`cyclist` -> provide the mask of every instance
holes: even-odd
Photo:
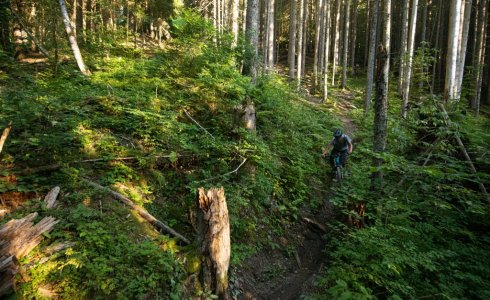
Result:
[[[348,154],[351,154],[353,149],[352,139],[348,135],[343,133],[340,129],[336,129],[333,135],[334,137],[332,141],[327,145],[322,154],[322,157],[325,157],[331,146],[332,150],[329,157],[329,161],[333,171],[334,168],[334,157],[338,154],[340,154],[340,159],[342,166],[346,167],[345,166],[347,159]]]

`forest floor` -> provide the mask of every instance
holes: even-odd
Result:
[[[243,262],[240,270],[236,272],[237,282],[232,283],[232,289],[238,290],[238,299],[259,299],[287,300],[298,299],[303,295],[315,293],[315,276],[324,268],[325,256],[324,252],[328,241],[324,231],[327,223],[335,219],[335,213],[332,205],[329,200],[334,193],[331,189],[332,183],[328,175],[329,171],[327,166],[325,174],[324,186],[309,186],[315,195],[325,200],[317,211],[302,210],[302,219],[295,222],[284,237],[274,237],[276,243],[281,246],[276,249],[258,252],[250,258]],[[339,112],[339,117],[347,134],[352,135],[356,129],[354,122],[348,113],[353,107],[351,102],[354,98],[353,92],[339,90],[331,93],[338,101],[334,104]],[[323,106],[321,98],[313,96],[307,96],[307,101]],[[294,245],[294,251],[284,249],[290,249]]]

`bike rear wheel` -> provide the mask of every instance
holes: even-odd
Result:
[[[335,177],[338,183],[339,182],[341,181],[343,176],[342,175],[342,171],[340,166],[337,166],[335,172]]]

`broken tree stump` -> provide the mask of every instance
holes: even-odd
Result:
[[[49,208],[53,208],[56,202],[57,198],[58,195],[60,191],[60,187],[58,186],[56,186],[47,194],[44,200],[46,204],[46,208],[51,209]]]
[[[15,276],[19,273],[24,276],[22,270],[18,264],[17,260],[28,254],[33,249],[43,240],[43,233],[51,231],[54,226],[58,221],[52,217],[46,217],[34,225],[33,220],[37,217],[38,213],[32,213],[21,219],[14,219],[9,221],[0,228],[0,296],[5,295],[10,292],[11,289],[15,287]]]
[[[228,286],[228,271],[231,251],[230,230],[228,211],[223,187],[218,189],[214,188],[205,192],[204,188],[199,188],[197,193],[196,202],[198,210],[197,215],[198,241],[202,257],[201,280],[205,289],[209,289],[221,299],[229,299]]]

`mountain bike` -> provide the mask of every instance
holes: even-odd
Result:
[[[334,162],[334,173],[336,181],[340,184],[342,179],[344,178],[342,162],[340,153],[336,153],[333,158]]]

